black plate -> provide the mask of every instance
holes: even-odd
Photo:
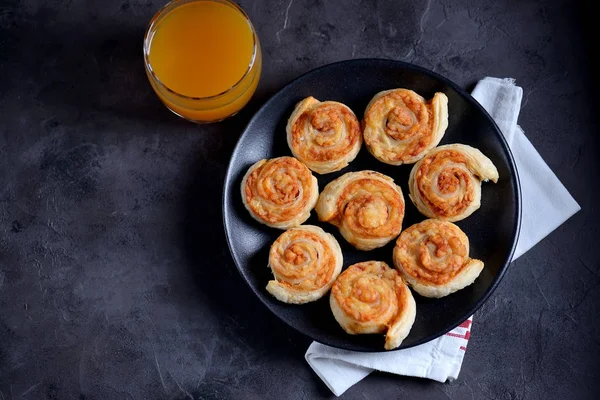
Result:
[[[449,125],[441,144],[462,143],[476,147],[491,159],[498,169],[500,178],[497,184],[483,183],[481,208],[468,218],[457,223],[471,239],[471,257],[484,260],[485,268],[474,284],[456,293],[441,299],[426,299],[415,294],[417,306],[416,320],[409,335],[398,349],[410,347],[429,341],[451,330],[470,316],[483,304],[498,284],[509,264],[515,247],[520,225],[520,192],[517,174],[513,159],[504,138],[487,112],[467,93],[454,83],[426,69],[399,61],[375,59],[363,59],[334,63],[314,70],[296,79],[273,96],[255,115],[240,138],[233,153],[225,180],[223,200],[223,215],[226,234],[232,256],[242,276],[266,307],[284,322],[318,342],[344,349],[363,351],[383,351],[384,335],[348,335],[339,326],[331,313],[327,296],[316,302],[304,305],[290,305],[279,302],[266,291],[265,287],[272,274],[267,266],[269,246],[282,232],[265,226],[253,220],[242,204],[240,189],[241,180],[250,165],[263,158],[272,158],[291,154],[286,142],[286,122],[297,102],[310,95],[322,101],[335,100],[348,105],[360,119],[369,100],[379,91],[398,87],[412,89],[426,98],[431,98],[435,92],[444,92],[449,100]],[[425,219],[408,198],[408,178],[412,165],[394,167],[382,163],[373,158],[363,146],[357,158],[344,170],[328,175],[317,175],[320,190],[332,180],[349,171],[372,169],[391,176],[403,190],[406,204],[406,211],[403,228]],[[305,224],[319,225],[338,239],[344,254],[344,268],[357,262],[371,260],[385,261],[392,267],[392,252],[395,240],[383,248],[367,252],[356,250],[343,239],[335,227],[318,221],[314,212]]]

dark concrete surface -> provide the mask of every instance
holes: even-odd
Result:
[[[514,77],[525,92],[519,123],[544,158],[581,205],[583,210],[512,265],[497,291],[475,317],[473,333],[459,380],[448,384],[375,373],[342,396],[349,399],[413,398],[432,399],[591,399],[599,397],[600,363],[600,266],[598,186],[598,102],[595,96],[597,67],[589,57],[599,47],[587,33],[586,16],[594,16],[582,3],[567,1],[462,1],[434,0],[337,2],[316,0],[240,1],[255,23],[263,45],[265,64],[261,83],[252,102],[238,116],[219,124],[198,126],[179,120],[163,107],[147,83],[142,64],[141,43],[146,24],[162,1],[3,0],[0,4],[0,399],[222,399],[227,398],[266,399],[334,397],[303,360],[309,340],[281,324],[255,299],[235,269],[226,247],[221,220],[221,188],[226,166],[237,137],[253,113],[269,96],[297,75],[327,63],[355,57],[386,57],[412,62],[437,71],[469,89],[483,76]]]

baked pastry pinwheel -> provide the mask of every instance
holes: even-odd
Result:
[[[437,147],[428,153],[425,158],[414,165],[410,174],[409,181],[410,198],[420,212],[428,217],[442,219],[453,222],[462,220],[470,215],[480,207],[481,197],[481,182],[490,180],[496,183],[499,177],[498,172],[492,161],[477,149],[464,144],[452,144]]]
[[[321,102],[313,97],[308,97],[298,103],[289,119],[286,127],[288,144],[294,156],[308,166],[311,170],[320,174],[324,174],[340,170],[348,165],[357,155],[362,144],[362,135],[359,122],[352,110],[342,103],[331,101]]]
[[[455,292],[473,283],[484,268],[484,262],[469,257],[469,240],[465,233],[457,226],[451,222],[435,219],[429,219],[411,226],[403,231],[397,241],[393,254],[394,265],[409,285],[419,294],[426,297],[440,298]]]
[[[332,286],[330,297],[330,304],[334,317],[343,329],[350,334],[366,334],[385,333],[385,349],[389,350],[397,348],[408,335],[415,319],[416,313],[416,305],[410,290],[396,271],[388,266],[385,262],[368,261],[351,265],[341,274]]]
[[[324,189],[320,195],[315,209],[320,221],[328,222],[338,227],[343,237],[351,244],[359,250],[371,250],[383,246],[395,238],[400,233],[405,210],[404,198],[400,187],[395,184],[392,178],[374,171],[360,171],[347,173],[329,183]]]
[[[254,219],[270,227],[281,229],[286,229],[300,225],[309,218],[310,212],[314,207],[318,198],[318,185],[317,180],[306,166],[292,157],[281,157],[268,160],[261,160],[251,166],[243,178],[241,185],[241,192],[244,205]]]
[[[281,234],[271,246],[269,256],[269,264],[275,279],[270,281],[265,289],[281,302],[296,304],[301,304],[314,301],[325,295],[329,290],[341,271],[343,263],[343,258],[340,246],[334,237],[319,227],[308,225],[304,225],[288,230]]]
[[[445,132],[448,125],[448,99],[444,93],[435,93],[434,97],[428,101],[414,91],[406,89],[394,89],[380,92],[368,103],[363,120],[364,139],[369,152],[380,161],[391,165],[412,164],[423,158],[428,151],[438,145]]]

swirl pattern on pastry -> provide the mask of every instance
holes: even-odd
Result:
[[[389,350],[397,348],[408,335],[415,319],[416,313],[416,305],[410,290],[395,270],[390,268],[385,262],[369,261],[352,265],[341,274],[332,286],[330,298],[330,304],[334,317],[343,329],[350,334],[363,334],[386,333],[385,344],[385,349]]]
[[[366,108],[363,121],[365,143],[370,153],[376,158],[382,162],[393,165],[412,164],[423,158],[428,151],[437,146],[443,136],[448,125],[448,99],[445,94],[437,92],[429,102],[412,90],[404,89],[394,89],[381,92],[374,96]]]
[[[315,209],[320,220],[331,223],[339,228],[341,234],[347,241],[359,250],[370,250],[383,246],[400,234],[405,208],[404,198],[400,187],[395,184],[392,178],[374,171],[360,171],[347,173],[329,183],[320,195]]]
[[[453,223],[436,219],[428,219],[405,229],[397,240],[393,255],[394,265],[410,286],[419,294],[426,297],[440,298],[455,292],[473,283],[481,272],[484,266],[483,261],[469,258],[469,240],[465,233]]]
[[[308,166],[311,170],[320,174],[324,174],[340,170],[348,165],[357,155],[362,144],[362,135],[359,122],[357,118],[350,108],[341,103],[332,101],[321,102],[313,97],[308,97],[297,104],[295,109],[289,119],[286,127],[288,144],[294,156]]]
[[[306,166],[299,161],[292,157],[281,157],[268,160],[260,160],[249,168],[242,181],[241,188],[243,203],[254,219],[270,227],[281,229],[287,229],[301,224],[309,218],[310,212],[315,206],[318,196],[318,185],[317,180]]]
[[[481,199],[481,182],[490,180],[495,183],[498,179],[498,172],[492,161],[475,148],[461,144],[452,144],[438,147],[430,152],[412,168],[409,181],[410,198],[421,213],[430,218],[438,218],[453,222],[461,220],[469,216],[480,207]]]
[[[290,229],[281,234],[271,247],[269,255],[269,264],[275,279],[270,281],[265,289],[281,302],[296,304],[301,304],[314,301],[326,294],[341,271],[343,263],[343,257],[339,244],[334,237],[317,226],[303,225]]]

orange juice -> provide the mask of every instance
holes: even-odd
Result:
[[[260,76],[262,60],[258,38],[250,21],[242,9],[228,0],[177,0],[170,3],[157,13],[151,22],[146,35],[144,47],[147,74],[155,91],[169,109],[180,116],[195,122],[209,122],[223,119],[237,112],[249,101],[255,90]]]

